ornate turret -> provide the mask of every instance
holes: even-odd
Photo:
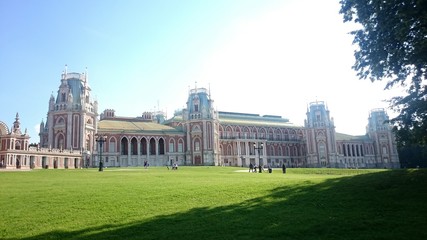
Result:
[[[44,147],[51,146],[54,148],[63,148],[76,150],[78,149],[83,150],[93,151],[94,140],[94,136],[97,126],[97,115],[98,103],[91,100],[90,94],[91,90],[88,83],[87,72],[87,68],[84,73],[68,72],[67,65],[61,75],[60,84],[58,89],[56,98],[52,95],[49,101],[49,108],[46,123],[40,125],[40,145]]]
[[[49,111],[53,111],[55,106],[55,99],[53,95],[53,91],[52,93],[49,100]]]
[[[219,157],[219,126],[217,114],[215,113],[212,100],[208,91],[204,88],[197,88],[197,87],[189,91],[187,103],[187,108],[183,110],[183,117],[186,122],[185,127],[187,134],[187,141],[193,143],[187,154],[186,158],[191,160],[193,165],[216,165],[220,164]]]
[[[42,120],[39,127],[39,133],[42,133],[44,131],[45,125],[43,119]]]
[[[367,133],[375,131],[387,131],[391,129],[391,127],[389,123],[388,122],[389,118],[384,109],[380,108],[376,109],[374,109],[370,112],[368,120],[368,124],[366,128]]]
[[[307,115],[307,118],[305,122],[305,127],[310,127],[315,128],[322,127],[320,128],[329,127],[335,127],[333,118],[330,117],[330,113],[326,105],[323,101],[317,101],[309,104],[306,115]]]
[[[13,122],[13,127],[12,132],[16,134],[22,134],[20,128],[19,114],[17,113],[16,112],[16,117],[14,123]]]
[[[366,128],[367,134],[370,138],[374,140],[374,148],[376,152],[376,161],[380,167],[391,168],[396,168],[400,167],[398,155],[397,150],[397,145],[395,140],[395,136],[392,131],[392,127],[388,121],[390,119],[383,108],[378,108],[374,109],[369,113],[368,124]]]
[[[309,167],[337,167],[338,162],[335,135],[335,127],[333,118],[330,117],[330,113],[326,105],[323,101],[317,101],[309,104],[306,115],[305,125],[307,133],[307,162]]]
[[[187,116],[186,116],[188,120],[195,119],[215,119],[216,117],[214,113],[213,100],[211,100],[210,95],[207,90],[208,89],[202,88],[196,88],[189,91],[189,94],[187,102],[187,108],[186,112]]]

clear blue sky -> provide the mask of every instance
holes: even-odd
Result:
[[[343,23],[339,12],[339,1],[293,0],[195,0],[123,1],[99,0],[84,1],[76,0],[0,0],[0,100],[1,104],[0,119],[11,128],[16,112],[20,114],[22,128],[27,128],[33,142],[39,142],[36,130],[42,119],[46,120],[49,99],[52,92],[56,95],[60,82],[60,75],[67,63],[69,72],[84,72],[87,67],[93,97],[98,100],[100,113],[107,108],[113,108],[119,116],[138,116],[148,110],[160,109],[168,112],[168,117],[185,105],[189,86],[210,87],[217,110],[251,113],[278,115],[288,118],[296,125],[303,125],[308,102],[319,100],[326,101],[339,133],[364,134],[369,111],[374,108],[387,107],[383,100],[391,94],[382,90],[385,83],[374,83],[358,80],[351,68],[354,61],[353,54],[352,38],[348,33],[352,26]]]

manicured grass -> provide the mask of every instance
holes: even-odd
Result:
[[[427,234],[423,227],[427,225],[427,170],[363,170],[341,169],[288,169],[286,175],[276,168],[272,174],[248,173],[247,169],[227,167],[181,167],[177,172],[158,167],[146,169],[140,168],[109,168],[100,173],[95,169],[67,170],[37,170],[21,172],[0,172],[0,239],[204,239],[416,239],[427,239]]]

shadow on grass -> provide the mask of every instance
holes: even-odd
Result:
[[[182,212],[171,215],[157,217],[148,221],[131,223],[126,225],[106,225],[94,228],[88,228],[77,231],[54,231],[24,239],[30,240],[37,239],[200,239],[204,240],[209,239],[427,239],[427,235],[423,227],[427,225],[427,170],[395,170],[340,178],[328,180],[320,184],[302,187],[296,186],[284,186],[276,189],[266,196],[249,200],[236,205],[231,205],[213,208],[196,208],[186,212]]]

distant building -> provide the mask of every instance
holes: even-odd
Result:
[[[64,71],[56,98],[52,94],[50,98],[46,122],[40,123],[40,145],[32,149],[28,147],[29,135],[13,134],[15,127],[9,132],[5,123],[0,123],[0,160],[3,168],[62,168],[97,167],[101,159],[105,167],[143,166],[145,161],[152,166],[161,166],[175,164],[193,166],[203,165],[222,166],[249,166],[249,164],[277,166],[300,167],[367,168],[400,168],[395,139],[390,125],[386,123],[388,117],[384,109],[371,110],[365,136],[353,136],[335,132],[335,124],[325,103],[321,101],[310,103],[307,110],[304,126],[297,126],[279,116],[216,111],[208,89],[195,87],[189,91],[185,108],[176,112],[169,120],[163,112],[145,112],[139,117],[117,117],[114,109],[107,109],[98,115],[98,103],[91,100],[91,92],[86,73],[68,73]],[[46,151],[51,154],[47,156],[43,155]]]

